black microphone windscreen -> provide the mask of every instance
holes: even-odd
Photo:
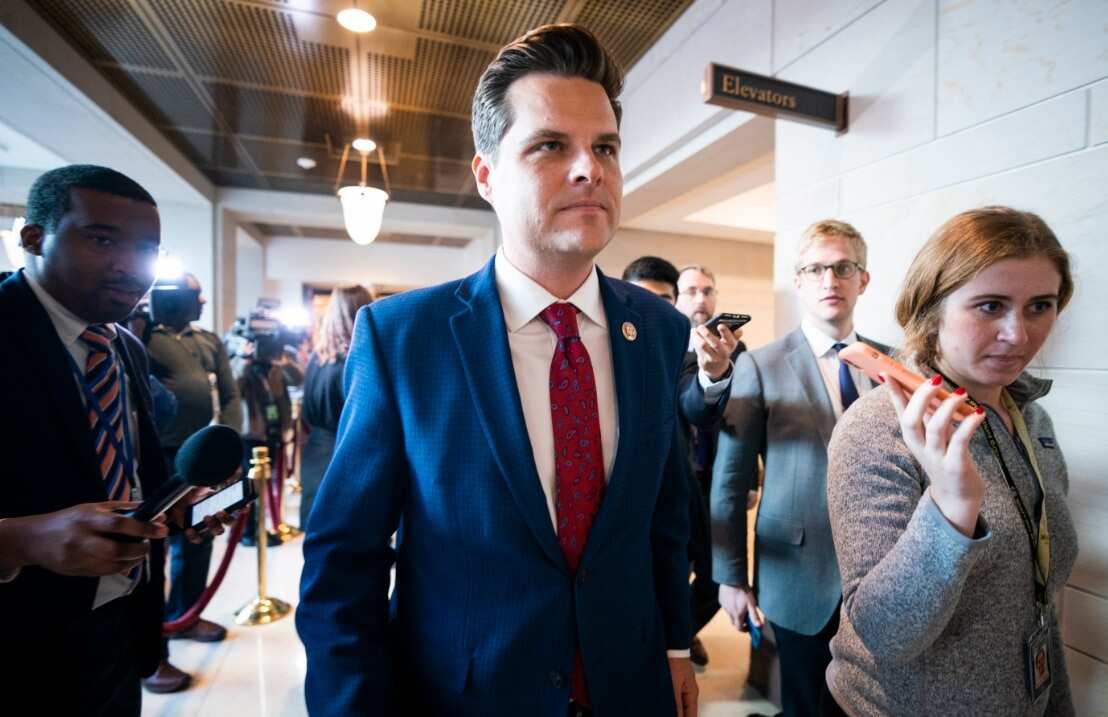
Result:
[[[238,433],[230,427],[222,425],[212,425],[204,428],[189,437],[179,449],[175,461],[175,468],[178,475],[191,485],[196,486],[209,487],[222,482],[229,478],[241,464],[243,455],[243,443]]]

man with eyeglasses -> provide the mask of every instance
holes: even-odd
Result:
[[[720,583],[719,602],[741,632],[764,625],[762,611],[772,626],[780,662],[783,713],[788,716],[820,715],[826,668],[830,662],[829,641],[838,630],[841,582],[833,545],[826,500],[826,449],[836,422],[858,396],[874,386],[863,373],[838,360],[838,350],[861,338],[854,331],[853,314],[857,300],[867,288],[866,245],[858,231],[845,222],[824,219],[805,230],[796,261],[794,283],[803,312],[801,326],[776,342],[737,357],[714,466],[711,505],[713,576]],[[757,484],[759,458],[764,466],[764,486],[755,529],[755,579],[749,584],[747,566],[747,495]],[[886,354],[888,347],[868,341]]]
[[[704,326],[715,313],[718,296],[713,272],[703,265],[690,265],[682,268],[678,274],[676,308],[689,318],[692,327],[679,390],[679,409],[689,446],[691,472],[699,489],[692,498],[690,552],[695,577],[690,586],[690,604],[692,623],[691,659],[698,667],[707,665],[709,658],[703,643],[696,635],[718,612],[718,585],[711,577],[711,543],[707,515],[707,507],[718,434],[730,389],[734,360],[746,347],[740,340],[742,330],[732,331],[721,325],[718,334]]]

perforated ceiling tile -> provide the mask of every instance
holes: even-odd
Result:
[[[246,170],[247,168],[242,162],[238,152],[229,138],[207,133],[184,131],[165,131],[168,138],[189,155],[192,160],[201,168],[219,168],[225,170]]]
[[[261,84],[313,92],[339,95],[346,89],[350,53],[346,49],[302,41],[297,38],[292,19],[287,12],[251,4],[213,0],[149,0],[194,71],[208,78]]]
[[[566,0],[531,0],[527,2],[511,0],[423,0],[420,27],[432,31],[476,40],[496,45],[504,45],[530,29],[555,21],[566,4]]]
[[[315,143],[323,143],[328,132],[339,143],[354,135],[353,120],[343,112],[337,99],[253,89],[226,83],[206,84],[206,86],[232,131],[240,134],[272,137]]]
[[[575,21],[592,31],[610,52],[624,71],[630,68],[658,37],[690,4],[692,0],[585,0]]]
[[[380,33],[375,41],[356,41],[330,16],[343,3],[275,0],[27,0],[218,185],[332,194],[343,146],[357,136],[367,135],[379,143],[389,164],[394,200],[489,209],[476,193],[467,168],[473,152],[469,123],[470,102],[478,79],[500,46],[534,27],[556,21],[576,21],[595,31],[626,71],[689,4],[689,0],[419,0],[381,0]],[[356,154],[347,165],[343,181],[356,183],[361,177]],[[376,160],[369,167],[367,181],[380,187],[382,179]],[[302,170],[295,161],[304,155],[317,161],[314,170]]]
[[[124,70],[116,67],[102,66],[100,71],[119,89],[149,118],[159,125],[172,125],[194,129],[215,130],[216,124],[211,114],[197,98],[187,81],[183,77]]]
[[[481,75],[494,56],[492,52],[420,38],[417,43],[416,57],[413,61],[382,55],[369,54],[369,74],[371,87],[380,87],[378,91],[386,101],[443,112],[468,116],[473,92]]]
[[[126,0],[29,0],[29,4],[71,39],[86,57],[95,61],[109,60],[122,64],[168,70],[177,68],[159,47],[153,35]]]

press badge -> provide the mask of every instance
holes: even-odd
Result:
[[[1045,624],[1044,619],[1040,613],[1039,623],[1029,636],[1026,643],[1027,679],[1030,692],[1033,701],[1037,701],[1049,691],[1052,683],[1050,657],[1050,633]]]

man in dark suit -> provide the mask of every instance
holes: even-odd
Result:
[[[690,588],[691,637],[690,658],[697,666],[707,666],[709,659],[706,649],[697,635],[719,610],[718,585],[711,580],[710,530],[708,521],[707,498],[717,435],[729,389],[733,357],[745,349],[740,340],[742,329],[733,332],[724,325],[718,334],[708,331],[704,324],[715,312],[716,296],[714,275],[705,267],[694,265],[678,271],[671,263],[658,257],[646,256],[637,259],[625,268],[622,278],[646,289],[673,304],[689,318],[692,328],[679,387],[679,408],[684,437],[689,447],[690,473],[690,529],[689,556],[694,578]]]
[[[620,73],[590,33],[570,24],[536,29],[503,49],[482,77],[474,98],[475,183],[499,216],[503,246],[483,270],[457,282],[389,297],[360,310],[346,372],[347,394],[334,459],[318,493],[308,533],[297,626],[307,649],[306,699],[312,715],[648,716],[696,715],[696,686],[688,650],[687,480],[676,415],[676,388],[688,332],[685,319],[650,293],[603,276],[593,262],[618,225],[622,183],[618,124]],[[395,591],[387,596],[395,556]],[[395,552],[388,540],[399,528]]]
[[[865,241],[849,223],[826,219],[806,229],[795,266],[795,286],[804,312],[801,326],[778,341],[742,355],[737,359],[715,463],[711,500],[714,576],[721,585],[718,599],[736,627],[746,631],[750,621],[762,625],[760,605],[773,628],[781,669],[781,686],[784,714],[790,717],[820,715],[825,670],[830,662],[829,642],[837,630],[841,600],[841,580],[831,535],[826,496],[827,446],[836,421],[859,395],[874,387],[866,375],[838,359],[838,349],[860,339],[853,326],[854,306],[868,284]],[[764,464],[764,486],[755,531],[756,570],[753,586],[747,583],[747,515],[749,491],[756,487],[759,458]],[[872,344],[887,354],[890,348]]]
[[[32,705],[41,714],[140,715],[139,676],[150,674],[160,661],[165,524],[137,522],[114,511],[137,507],[139,497],[156,489],[168,478],[153,422],[146,355],[139,340],[114,322],[124,321],[153,281],[160,232],[157,208],[149,194],[129,178],[104,167],[77,165],[50,171],[36,181],[29,194],[26,225],[20,234],[28,266],[0,284],[0,330],[6,349],[0,352],[0,392],[10,404],[0,423],[5,480],[0,481],[0,630],[9,659],[0,676],[0,690],[11,700]],[[169,518],[180,524],[183,504]]]
[[[691,656],[694,663],[703,666],[709,662],[708,652],[697,635],[719,610],[718,585],[712,578],[710,527],[708,508],[712,470],[718,435],[729,393],[734,361],[745,349],[741,329],[733,331],[721,324],[715,333],[704,326],[716,312],[718,294],[714,273],[704,265],[687,265],[678,271],[676,308],[688,318],[692,327],[679,390],[679,408],[689,448],[690,465],[696,491],[693,509],[690,547],[695,575],[690,587],[690,602],[693,636]]]

